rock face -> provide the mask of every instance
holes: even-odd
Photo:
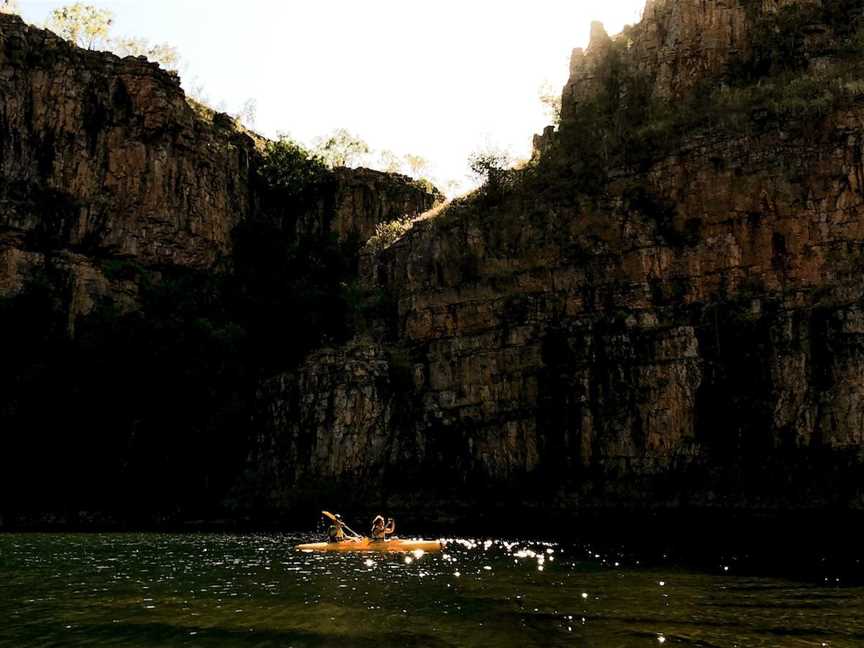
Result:
[[[266,422],[256,443],[252,464],[267,477],[277,499],[283,501],[294,498],[306,488],[314,496],[342,485],[345,465],[357,466],[360,471],[353,474],[353,490],[373,488],[379,484],[379,472],[392,463],[393,439],[396,434],[394,412],[398,405],[395,392],[390,388],[388,356],[381,347],[370,340],[352,342],[347,348],[326,350],[314,353],[297,373],[278,376],[264,383],[261,390],[262,418]]]
[[[694,141],[673,160],[657,165],[639,182],[676,206],[672,223],[660,227],[646,208],[626,207],[615,199],[594,217],[541,202],[522,212],[491,215],[487,222],[431,223],[391,249],[380,274],[399,292],[399,340],[415,349],[415,380],[424,427],[435,422],[451,431],[484,474],[495,480],[555,471],[568,480],[596,469],[608,474],[651,474],[702,459],[711,466],[717,451],[729,452],[741,459],[791,450],[860,449],[860,380],[852,376],[862,369],[856,336],[862,294],[855,278],[864,230],[864,209],[858,164],[864,113],[839,116],[818,143],[790,143],[779,155],[795,165],[779,172],[775,138],[729,142]],[[698,233],[689,241],[676,240],[698,224]],[[712,160],[723,159],[727,169],[718,172]],[[612,187],[610,195],[622,195],[625,186]]]
[[[145,268],[205,269],[232,253],[232,232],[239,223],[257,217],[261,200],[254,176],[263,140],[239,127],[231,117],[188,102],[176,76],[145,60],[79,49],[49,32],[28,26],[16,16],[0,14],[0,269],[0,297],[16,294],[38,269],[51,268],[67,276],[72,319],[87,312],[99,298],[108,295],[120,303],[134,304],[134,286],[108,278],[103,272],[104,259],[124,259]],[[353,233],[366,240],[378,222],[423,212],[433,206],[440,196],[408,178],[366,170],[337,169],[328,194],[322,196],[317,208],[297,218],[296,231],[302,236],[331,231],[344,238]]]
[[[253,140],[226,123],[219,125],[200,118],[188,104],[176,77],[141,59],[120,59],[111,55],[81,50],[48,32],[25,26],[16,16],[0,16],[0,105],[0,172],[4,180],[0,202],[0,226],[22,238],[33,247],[53,246],[136,257],[144,263],[204,267],[230,248],[230,230],[253,209],[249,178]]]
[[[377,480],[376,492],[394,507],[446,502],[450,507],[487,497],[498,504],[575,510],[616,505],[766,507],[861,506],[864,406],[864,291],[858,277],[864,262],[864,110],[859,106],[830,115],[816,132],[795,136],[781,128],[744,136],[693,133],[674,153],[637,172],[613,173],[608,188],[597,201],[552,197],[554,192],[521,194],[491,203],[480,198],[450,207],[437,217],[425,220],[381,255],[368,280],[396,298],[389,337],[310,357],[298,375],[284,375],[267,384],[265,438],[291,449],[270,455],[270,461],[301,469],[303,485]],[[748,47],[751,9],[731,0],[664,2],[649,2],[644,22],[631,33],[630,65],[650,69],[658,96],[675,96],[722,68],[736,50]],[[573,76],[565,92],[565,117],[591,95],[594,77],[612,40],[595,24],[588,52],[574,53]],[[777,3],[764,2],[757,11],[774,11]],[[296,502],[286,488],[281,504]]]
[[[787,6],[821,5],[820,0],[648,0],[640,24],[615,38],[623,44],[622,55],[626,68],[650,75],[655,95],[674,101],[685,95],[705,78],[723,73],[731,61],[746,55],[752,49],[753,27],[759,17],[776,13]],[[575,49],[572,55],[569,80],[563,94],[563,118],[570,117],[584,99],[593,97],[599,91],[596,82],[598,70],[604,64],[613,41],[599,22],[592,25],[590,45],[587,50]],[[823,30],[821,25],[812,25],[814,34]]]
[[[602,187],[590,193],[571,187],[580,160],[571,150],[553,178],[514,174],[516,185],[488,189],[421,220],[390,247],[364,256],[362,286],[374,307],[350,312],[363,334],[343,346],[315,351],[299,366],[263,380],[239,360],[244,383],[225,370],[219,389],[237,420],[248,420],[246,405],[229,406],[259,385],[249,470],[268,505],[288,509],[336,496],[343,505],[379,503],[421,512],[517,505],[570,512],[592,507],[696,505],[753,508],[861,507],[864,464],[864,174],[864,107],[853,101],[826,111],[815,124],[792,123],[733,131],[696,129],[642,164],[606,169]],[[61,284],[72,336],[76,320],[107,294],[124,309],[135,310],[139,284],[109,264],[130,263],[153,277],[166,268],[207,271],[219,257],[241,257],[231,236],[239,224],[271,217],[256,180],[260,142],[224,116],[190,108],[175,78],[144,61],[79,50],[12,17],[0,14],[0,297],[15,295],[43,272]],[[641,24],[614,39],[595,23],[589,48],[574,55],[562,113],[566,122],[605,90],[609,72],[648,79],[651,98],[675,102],[707,80],[722,86],[732,61],[754,48],[754,24],[786,5],[816,6],[808,1],[653,0]],[[289,214],[278,234],[367,239],[379,222],[427,210],[440,196],[404,178],[361,169],[335,171],[333,184],[305,214]],[[237,322],[220,320],[223,304],[207,304],[194,335],[228,354]],[[537,140],[538,160],[561,151],[563,137],[549,129]],[[831,40],[826,25],[807,24],[807,38]],[[257,293],[252,303],[267,320],[274,302]],[[243,290],[269,277],[251,267]],[[296,260],[270,251],[277,269]],[[807,61],[807,72],[823,70],[831,61]],[[301,292],[292,281],[273,281],[277,289]],[[186,412],[189,429],[199,429],[194,412]]]
[[[297,228],[299,236],[319,234],[323,231],[334,232],[342,241],[354,236],[364,242],[373,235],[378,224],[408,216],[416,216],[431,209],[445,199],[436,189],[404,176],[363,168],[354,169],[338,168],[334,170],[336,179],[331,191],[321,198],[316,208],[298,219]]]
[[[275,366],[287,370],[322,339],[345,339],[350,328],[356,250],[382,221],[420,214],[441,199],[437,191],[405,177],[362,169],[316,170],[316,180],[307,186],[283,187],[261,172],[269,154],[267,141],[241,128],[234,119],[187,100],[175,76],[146,61],[78,49],[48,32],[25,25],[19,18],[0,13],[0,358],[0,425],[4,466],[0,473],[0,512],[6,520],[69,520],[198,518],[222,509],[247,455],[257,382]],[[303,390],[321,393],[350,374],[311,375]],[[301,447],[284,453],[320,469]],[[161,489],[138,495],[157,470]],[[368,399],[378,404],[380,392],[370,391]],[[81,511],[100,511],[100,516],[77,515]],[[321,424],[327,411],[309,419]]]
[[[642,68],[656,73],[656,86],[659,93],[670,98],[680,96],[707,76],[721,72],[730,59],[749,48],[750,27],[752,22],[744,5],[736,0],[722,0],[709,2],[654,0],[647,4],[640,27],[629,50]],[[761,7],[753,7],[753,11],[771,11],[777,3],[768,1]]]

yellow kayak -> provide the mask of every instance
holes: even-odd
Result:
[[[310,552],[320,551],[327,552],[412,552],[416,551],[431,552],[442,550],[442,543],[438,540],[391,539],[375,542],[367,538],[357,540],[347,540],[340,542],[322,542],[297,545],[296,549],[301,551]]]

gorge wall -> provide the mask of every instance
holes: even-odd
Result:
[[[660,1],[648,3],[643,21],[613,40],[595,23],[587,52],[576,50],[564,97],[560,132],[546,131],[536,167],[514,174],[513,187],[490,187],[416,226],[370,263],[366,281],[393,296],[386,335],[359,337],[346,346],[314,353],[298,371],[269,380],[261,391],[260,441],[253,463],[268,475],[271,503],[287,508],[340,495],[400,510],[469,517],[479,510],[534,510],[567,515],[598,508],[857,509],[864,505],[864,382],[861,269],[864,240],[864,106],[856,94],[812,117],[780,112],[793,96],[746,108],[741,126],[702,124],[630,163],[633,146],[625,148],[593,186],[579,186],[585,171],[576,128],[616,90],[610,141],[632,88],[665,109],[709,85],[716,93],[751,92],[748,78],[735,78],[745,61],[755,68],[751,34],[792,24],[800,68],[763,73],[762,83],[848,84],[863,72],[843,43],[861,15],[860,3]],[[589,155],[612,145],[601,137]]]
[[[347,331],[357,250],[379,223],[425,212],[442,199],[435,189],[406,177],[364,169],[322,170],[314,193],[291,203],[266,183],[260,172],[272,145],[231,118],[187,99],[176,76],[145,60],[83,50],[12,15],[0,14],[0,355],[3,359],[0,374],[0,519],[55,512],[64,520],[81,512],[111,510],[113,515],[214,516],[240,473],[246,455],[255,386],[273,363],[284,369],[322,339],[340,339]]]
[[[4,437],[0,513],[129,509],[170,519],[233,515],[263,521],[321,507],[382,507],[442,521],[502,510],[569,516],[593,509],[858,510],[864,502],[864,287],[864,33],[860,0],[651,0],[641,23],[612,38],[596,24],[587,50],[574,52],[559,125],[538,138],[535,160],[519,171],[498,170],[478,192],[419,218],[395,243],[360,249],[379,223],[429,210],[441,197],[406,178],[365,170],[335,170],[303,205],[286,205],[262,183],[259,171],[268,144],[227,117],[187,103],[176,78],[144,61],[82,51],[15,18],[0,15],[0,332],[7,367],[0,376],[0,423]]]
[[[0,178],[0,295],[15,294],[34,266],[45,262],[45,251],[54,251],[72,278],[102,294],[109,290],[123,295],[124,286],[110,286],[91,262],[95,258],[126,258],[148,267],[207,268],[232,253],[232,233],[238,224],[258,218],[263,197],[255,172],[265,140],[241,127],[233,118],[187,100],[177,76],[144,59],[83,50],[46,31],[27,26],[17,16],[0,15]],[[334,179],[305,213],[293,215],[288,225],[300,236],[334,232],[343,239],[354,233],[365,241],[378,223],[427,210],[441,197],[407,178],[364,169],[336,169]]]

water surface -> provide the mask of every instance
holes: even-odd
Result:
[[[743,575],[733,559],[697,571],[668,563],[648,567],[622,553],[548,543],[478,540],[453,540],[442,553],[419,555],[315,554],[296,552],[293,545],[313,539],[309,536],[283,535],[51,534],[0,535],[0,646],[7,648],[66,646],[339,647],[561,646],[626,648],[660,646],[739,647],[840,647],[864,645],[864,589],[831,578],[813,582]]]

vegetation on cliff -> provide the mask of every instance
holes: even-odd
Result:
[[[329,167],[352,167],[371,153],[370,147],[364,140],[344,129],[338,129],[326,137],[320,138],[315,147],[316,152]]]
[[[273,201],[280,204],[288,204],[294,206],[303,206],[316,199],[326,184],[333,181],[332,175],[323,159],[305,149],[303,146],[285,136],[276,141],[268,141],[265,146],[261,161],[258,168],[258,175],[269,193]]]
[[[179,55],[176,48],[166,43],[152,45],[145,39],[134,37],[117,37],[111,34],[114,20],[112,11],[78,2],[60,7],[52,11],[47,22],[47,28],[63,38],[85,49],[109,49],[121,56],[144,56],[150,60],[158,63],[167,70],[177,70],[179,65]]]
[[[746,3],[753,22],[752,47],[734,57],[721,75],[703,77],[692,90],[672,98],[656,93],[655,71],[634,64],[629,58],[636,27],[630,27],[610,42],[593,75],[596,91],[563,117],[558,132],[528,172],[542,178],[568,178],[572,187],[588,195],[596,195],[605,186],[609,172],[618,169],[644,170],[657,160],[680,148],[685,139],[707,132],[716,138],[745,136],[785,130],[800,133],[818,133],[824,119],[864,100],[864,3],[859,0],[834,0],[822,3],[792,3],[768,13],[755,10],[761,2]]]

